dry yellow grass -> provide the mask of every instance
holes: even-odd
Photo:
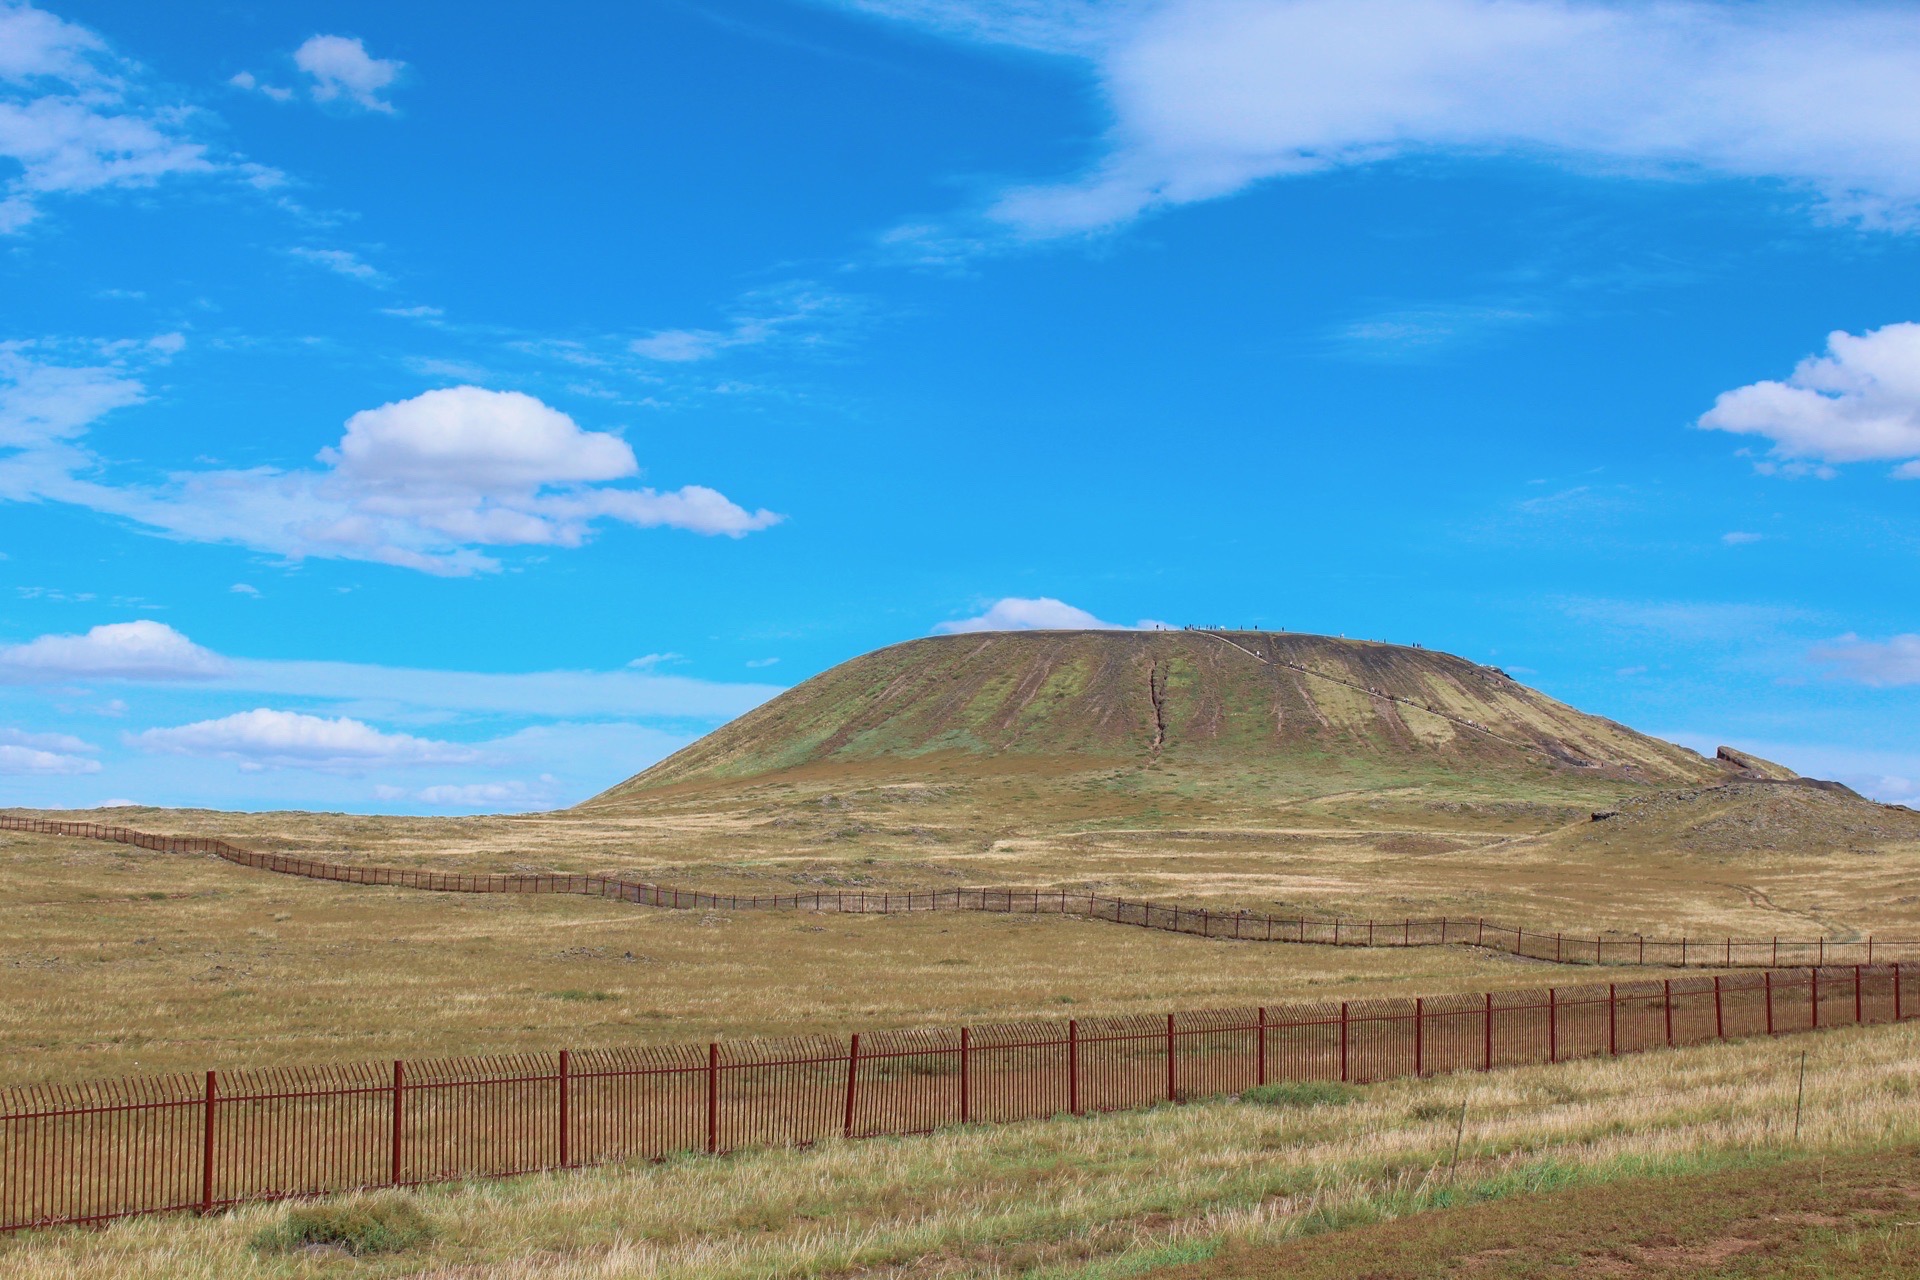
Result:
[[[0,1240],[0,1273],[26,1280],[139,1274],[152,1280],[284,1280],[340,1274],[470,1280],[628,1280],[669,1276],[715,1280],[800,1276],[1120,1276],[1156,1261],[1200,1256],[1226,1242],[1272,1240],[1469,1200],[1640,1172],[1684,1172],[1800,1152],[1851,1151],[1920,1141],[1920,1027],[1908,1024],[1369,1087],[1356,1103],[1295,1110],[1224,1100],[1110,1116],[948,1131],[926,1138],[847,1143],[429,1190],[419,1195],[434,1239],[404,1254],[347,1263],[324,1254],[259,1254],[247,1242],[288,1211],[263,1205],[207,1220],[173,1216]],[[1807,1052],[1803,1133],[1793,1141],[1796,1068]],[[1467,1106],[1458,1172],[1447,1172],[1462,1102]]]
[[[1537,984],[1542,966],[1458,949],[1375,951],[1229,943],[1053,917],[952,914],[884,917],[782,912],[671,912],[578,897],[440,894],[316,882],[241,868],[218,860],[83,840],[0,833],[0,1040],[8,1084],[204,1068],[608,1046],[653,1041],[981,1022],[1023,1017],[1239,1006],[1342,991],[1373,996]]]

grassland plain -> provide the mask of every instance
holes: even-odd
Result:
[[[1920,1029],[1909,1024],[1369,1086],[1345,1104],[1279,1105],[1224,1098],[1131,1113],[944,1131],[929,1137],[842,1143],[424,1190],[414,1200],[424,1224],[404,1251],[353,1257],[328,1249],[274,1250],[294,1209],[265,1204],[202,1220],[184,1216],[131,1220],[102,1229],[31,1232],[0,1241],[0,1273],[26,1280],[137,1274],[155,1280],[410,1276],[452,1280],[881,1276],[1120,1277],[1203,1257],[1223,1268],[1256,1265],[1264,1247],[1311,1235],[1314,1256],[1364,1259],[1380,1248],[1371,1224],[1390,1222],[1434,1240],[1473,1239],[1476,1219],[1453,1209],[1597,1184],[1665,1203],[1664,1217],[1619,1240],[1568,1234],[1567,1259],[1585,1251],[1592,1275],[1703,1274],[1640,1269],[1661,1228],[1711,1241],[1726,1235],[1741,1196],[1803,1214],[1802,1253],[1843,1262],[1848,1249],[1871,1262],[1892,1205],[1912,1182],[1911,1146],[1920,1139]],[[1540,1216],[1544,1242],[1569,1211],[1549,1195],[1507,1217],[1505,1248],[1526,1249],[1513,1224]],[[1844,1172],[1833,1195],[1796,1197],[1811,1155]],[[1805,1108],[1794,1138],[1798,1068],[1806,1052]],[[381,1194],[347,1198],[344,1209],[379,1213]],[[1647,1191],[1639,1179],[1686,1177],[1686,1194],[1670,1182]],[[1880,1275],[1864,1267],[1803,1274]]]
[[[5,833],[0,851],[0,1052],[9,1085],[160,1071],[480,1053],[818,1031],[827,1033],[1027,1017],[1237,1006],[1312,996],[1412,994],[1538,983],[1541,965],[1462,949],[1367,951],[1228,943],[1052,917],[951,914],[883,917],[800,912],[668,912],[587,898],[433,894],[302,880],[239,868],[221,861],[90,841]]]

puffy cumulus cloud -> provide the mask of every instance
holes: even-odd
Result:
[[[309,89],[314,99],[322,102],[345,101],[366,110],[391,114],[395,107],[380,95],[395,82],[406,65],[401,61],[372,57],[360,38],[334,35],[315,35],[306,40],[293,54],[294,64],[309,77]]]
[[[469,762],[479,757],[477,750],[457,744],[382,731],[351,717],[330,718],[266,708],[257,709],[170,728],[149,729],[129,736],[129,743],[144,750],[179,755],[237,760],[245,767],[301,768],[337,771],[383,766]]]
[[[191,138],[187,109],[150,102],[138,67],[116,56],[96,33],[24,2],[0,0],[0,155],[20,170],[0,188],[0,234],[18,231],[36,216],[42,199],[49,195],[149,186],[170,175],[208,173],[232,167],[261,182],[271,180],[268,171],[216,162],[206,145]]]
[[[1814,647],[1809,655],[1814,661],[1834,666],[1841,677],[1863,684],[1880,687],[1920,684],[1920,635],[1912,634],[1897,635],[1884,642],[1867,641],[1848,633],[1832,642]]]
[[[1773,443],[1772,453],[1796,473],[1816,464],[1907,460],[1893,473],[1903,478],[1920,478],[1920,324],[1905,321],[1856,335],[1838,331],[1829,334],[1826,354],[1803,359],[1785,381],[1765,380],[1722,393],[1697,424],[1703,428],[1764,437]]]
[[[1146,618],[1131,626],[1107,622],[1086,611],[1054,598],[1010,598],[1003,598],[975,617],[940,623],[932,629],[937,633],[951,634],[996,631],[1047,630],[1097,630],[1168,629],[1166,624]]]
[[[632,479],[640,469],[630,447],[614,434],[584,430],[567,415],[526,394],[463,386],[440,389],[353,415],[340,442],[319,452],[320,468],[182,471],[160,484],[115,485],[96,478],[102,461],[75,440],[99,415],[146,398],[139,372],[124,355],[116,367],[67,369],[39,355],[1,349],[0,444],[19,451],[0,458],[0,500],[68,502],[126,518],[174,538],[234,544],[287,556],[367,560],[449,576],[494,570],[500,563],[477,548],[496,546],[579,546],[599,520],[736,537],[770,527],[784,517],[766,509],[748,510],[709,486],[689,485],[670,491],[612,483]],[[150,361],[171,354],[148,343],[139,349]]]
[[[1920,16],[1904,5],[1736,5],[1702,0],[1641,6],[1598,0],[1165,0],[1155,3],[1037,5],[1018,0],[849,0],[859,6],[976,39],[1020,45],[1088,62],[1112,113],[1104,154],[1078,179],[1004,191],[990,213],[1026,236],[1058,235],[1116,226],[1152,209],[1222,197],[1263,179],[1305,175],[1412,154],[1515,154],[1602,171],[1785,180],[1844,215],[1887,224],[1913,225],[1920,198]]]
[[[76,737],[60,733],[42,734],[30,733],[15,729],[0,728],[0,774],[19,775],[79,775],[97,773],[101,768],[100,762],[88,757],[98,748]]]
[[[165,624],[149,620],[99,625],[83,634],[46,634],[26,643],[0,648],[0,679],[14,682],[79,680],[111,678],[143,681],[208,680],[228,673],[228,662]]]

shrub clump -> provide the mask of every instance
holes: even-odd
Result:
[[[299,1206],[289,1209],[278,1223],[260,1230],[251,1241],[254,1250],[265,1253],[283,1253],[307,1246],[337,1246],[356,1256],[404,1251],[426,1242],[433,1234],[431,1225],[410,1198],[400,1194]]]
[[[1289,1108],[1304,1108],[1345,1105],[1358,1100],[1362,1095],[1361,1090],[1351,1085],[1332,1081],[1289,1082],[1264,1085],[1245,1090],[1240,1095],[1240,1100],[1266,1106]]]

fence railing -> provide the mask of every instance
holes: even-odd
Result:
[[[730,910],[790,909],[878,914],[930,911],[1057,914],[1218,939],[1362,947],[1473,946],[1560,964],[1718,968],[1804,966],[1920,960],[1920,941],[1816,938],[1659,938],[1623,933],[1576,935],[1473,919],[1427,918],[1384,921],[1287,915],[1132,900],[1064,889],[981,888],[896,892],[826,890],[782,895],[750,896],[696,890],[602,875],[450,873],[332,862],[250,850],[216,838],[162,836],[118,826],[0,815],[0,829],[98,839],[167,852],[210,854],[239,865],[318,880],[444,892],[586,895],[669,909]]]
[[[400,1186],[843,1138],[923,1133],[945,1126],[1111,1111],[1228,1093],[1280,1081],[1372,1081],[1615,1055],[1702,1042],[1903,1020],[1913,1013],[1900,964],[1691,976],[1616,984],[1415,998],[1291,1003],[1260,1008],[886,1032],[838,1040],[816,1037],[369,1064],[230,1071],[0,1090],[0,1231],[389,1185]]]

